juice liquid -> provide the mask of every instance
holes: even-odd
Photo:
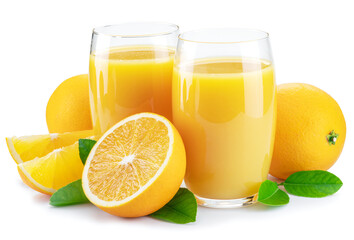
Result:
[[[160,114],[171,120],[172,116],[171,101],[171,91],[174,50],[166,47],[145,46],[114,47],[106,51],[92,53],[90,57],[89,78],[90,84],[90,99],[93,125],[96,136],[100,136],[113,125],[124,118],[133,114],[144,112],[152,112]]]
[[[269,62],[255,59],[223,58],[213,58],[200,60],[190,65],[179,66],[174,69],[173,88],[173,122],[181,134],[185,144],[187,155],[187,169],[185,177],[185,182],[188,188],[195,194],[200,197],[212,199],[237,199],[247,197],[256,194],[262,181],[266,180],[271,162],[275,130],[276,114],[276,88],[273,67]]]

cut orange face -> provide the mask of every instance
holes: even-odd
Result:
[[[87,159],[84,169],[82,178],[83,188],[86,195],[90,201],[98,207],[107,212],[114,215],[126,217],[137,217],[147,215],[158,210],[171,200],[179,188],[184,176],[186,164],[186,158],[184,146],[181,137],[173,125],[165,118],[156,114],[148,113],[141,113],[129,117],[118,123],[110,129],[100,138],[91,151]]]

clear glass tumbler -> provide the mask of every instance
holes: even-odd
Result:
[[[89,78],[90,100],[93,126],[96,136],[99,137],[107,130],[117,122],[130,115],[142,112],[152,112],[160,114],[172,120],[171,92],[172,76],[174,55],[179,31],[179,27],[173,24],[159,23],[142,23],[130,23],[100,27],[94,29],[92,36],[89,66]]]
[[[181,134],[185,144],[187,155],[187,169],[185,177],[185,182],[187,186],[196,196],[200,205],[219,208],[238,207],[255,203],[258,190],[262,181],[266,180],[271,162],[274,141],[276,117],[276,85],[274,75],[274,68],[268,34],[259,30],[236,29],[206,29],[183,33],[179,37],[175,60],[172,92],[173,106],[173,122]]]

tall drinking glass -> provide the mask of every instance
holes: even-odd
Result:
[[[172,97],[173,101],[173,122],[181,134],[185,144],[187,155],[187,168],[185,178],[186,185],[196,196],[200,205],[223,208],[248,205],[255,202],[258,190],[262,181],[266,180],[271,162],[274,140],[276,117],[276,87],[274,75],[274,69],[268,34],[262,31],[237,29],[205,29],[205,30],[186,32],[179,36],[174,68]]]
[[[143,112],[154,112],[162,115],[171,120],[172,116],[171,96],[173,63],[179,29],[177,25],[161,23],[125,23],[127,24],[114,25],[95,28],[92,35],[89,69],[89,78],[90,100],[93,125],[96,137],[100,137],[103,133],[120,120],[132,114]]]

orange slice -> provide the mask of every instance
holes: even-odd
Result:
[[[186,160],[185,150],[181,137],[173,125],[165,118],[156,114],[148,113],[141,113],[129,117],[118,123],[110,129],[100,138],[91,151],[87,159],[82,176],[82,182],[84,191],[89,200],[98,207],[111,214],[124,217],[137,217],[147,215],[158,210],[171,200],[179,188],[185,174]]]
[[[72,182],[81,178],[83,167],[83,165],[79,156],[78,143],[77,141],[75,144],[59,149],[55,150],[43,157],[33,159],[33,160],[18,164],[18,170],[23,182],[29,186],[33,189],[39,192],[50,195],[60,188]]]
[[[28,161],[33,159],[37,157],[42,157],[46,155],[56,149],[67,146],[71,145],[77,141],[81,138],[87,138],[93,136],[93,130],[88,130],[86,131],[70,132],[66,133],[56,134],[55,133],[43,135],[39,135],[16,137],[6,138],[7,145],[10,153],[16,163],[20,163]]]

